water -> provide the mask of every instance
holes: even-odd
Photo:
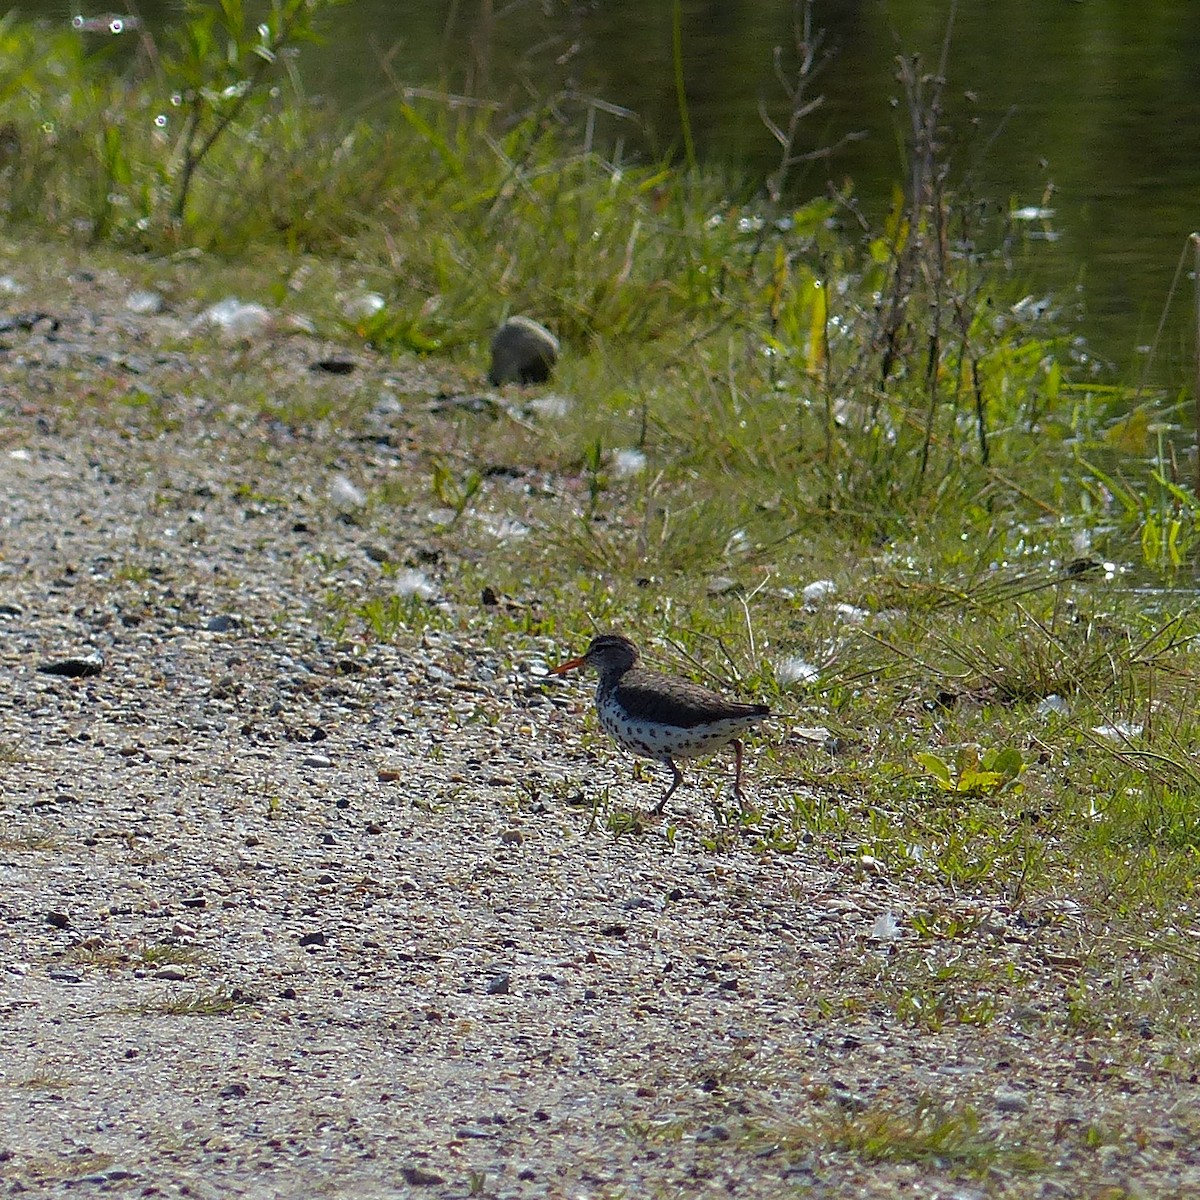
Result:
[[[1033,223],[1015,269],[1034,295],[1050,294],[1100,353],[1128,379],[1140,372],[1188,234],[1200,224],[1195,198],[1200,190],[1200,2],[1187,0],[1134,4],[1126,0],[960,0],[948,61],[946,103],[955,176],[999,206],[1049,208],[1053,215]],[[392,0],[360,0],[337,11],[326,46],[304,51],[305,78],[347,107],[366,110],[397,81],[533,105],[532,96],[557,92],[599,98],[629,114],[600,113],[594,136],[605,152],[634,156],[683,149],[672,53],[672,4],[666,0],[429,0],[401,5]],[[802,150],[831,146],[852,131],[866,134],[831,157],[795,169],[791,188],[798,200],[851,178],[866,213],[878,219],[904,169],[900,152],[907,118],[895,77],[897,52],[921,52],[930,70],[937,62],[950,6],[948,0],[815,0],[814,21],[832,54],[812,91],[826,102],[803,126]],[[779,120],[787,105],[772,64],[775,46],[786,77],[796,64],[792,0],[681,0],[684,80],[696,152],[760,181],[778,166],[778,149],[757,113],[761,102]],[[1191,282],[1184,279],[1154,365],[1154,379],[1172,386],[1190,379]],[[138,10],[153,30],[174,18],[174,5],[144,0]],[[21,11],[66,19],[71,12],[63,3],[25,3]]]

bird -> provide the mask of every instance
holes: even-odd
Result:
[[[736,758],[734,795],[742,802],[741,782],[743,746],[739,735],[771,714],[768,705],[731,701],[712,690],[683,679],[651,671],[639,665],[640,653],[634,642],[621,634],[609,633],[594,636],[583,655],[561,663],[548,672],[556,676],[582,667],[597,670],[596,707],[600,725],[624,749],[669,767],[673,778],[653,812],[660,814],[684,777],[674,760],[708,753],[732,742]]]

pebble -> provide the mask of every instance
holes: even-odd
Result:
[[[302,761],[302,765],[307,767],[314,768],[328,769],[334,765],[333,760],[326,756],[320,755],[308,755]]]
[[[562,418],[567,416],[573,408],[572,401],[565,396],[549,393],[533,399],[526,405],[530,412],[544,418]]]
[[[413,1165],[407,1165],[400,1168],[400,1174],[405,1182],[413,1186],[431,1186],[447,1182],[444,1177],[419,1166]]]
[[[126,309],[136,314],[143,315],[159,315],[165,307],[164,297],[159,293],[151,290],[137,290],[132,292],[126,297],[125,304]]]
[[[995,1091],[993,1096],[996,1109],[1000,1112],[1019,1113],[1026,1113],[1029,1109],[1029,1101],[1023,1093],[1011,1089],[1001,1088]]]
[[[372,292],[368,292],[345,298],[342,303],[342,311],[349,320],[356,321],[364,320],[374,316],[383,310],[386,306],[386,300],[382,295]]]
[[[488,995],[506,995],[510,993],[511,973],[500,973],[493,977],[488,983],[486,989]]]
[[[152,978],[160,980],[171,981],[184,981],[187,977],[187,973],[182,967],[176,964],[169,964],[160,968],[153,973]]]
[[[806,605],[812,606],[836,594],[837,586],[834,581],[826,579],[812,581],[802,589],[802,599]]]
[[[338,473],[333,479],[329,488],[330,497],[335,506],[344,511],[363,508],[367,502],[367,498],[364,492],[359,488],[346,476]]]
[[[647,465],[647,455],[639,449],[618,449],[613,456],[613,472],[619,478],[627,478],[635,476],[643,472]]]
[[[83,655],[73,656],[65,659],[41,663],[36,667],[40,673],[71,678],[85,678],[99,675],[103,667],[103,658],[97,651]]]
[[[231,297],[207,307],[196,319],[195,326],[207,325],[215,328],[225,337],[231,339],[250,339],[264,331],[270,323],[271,314],[265,307],[254,303],[245,303]]]

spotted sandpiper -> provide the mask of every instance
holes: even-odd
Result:
[[[742,744],[738,736],[770,714],[767,705],[732,702],[714,691],[682,679],[653,672],[639,666],[640,653],[632,641],[618,634],[604,634],[594,637],[584,654],[552,668],[550,675],[590,666],[599,673],[595,704],[601,726],[625,749],[668,766],[673,778],[654,811],[660,814],[683,778],[673,759],[691,757],[711,752],[732,742],[736,757],[734,793],[741,801]]]

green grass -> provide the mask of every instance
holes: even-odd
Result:
[[[898,1112],[887,1109],[840,1115],[819,1126],[818,1136],[827,1146],[868,1163],[895,1162],[919,1164],[979,1177],[991,1170],[1037,1172],[1042,1165],[1042,1156],[1018,1142],[984,1128],[977,1113],[968,1106],[949,1107],[930,1102],[916,1105],[911,1112]]]
[[[178,993],[160,1000],[146,1001],[126,1011],[134,1015],[195,1016],[225,1016],[248,1010],[247,1002],[235,999],[224,991]]]

